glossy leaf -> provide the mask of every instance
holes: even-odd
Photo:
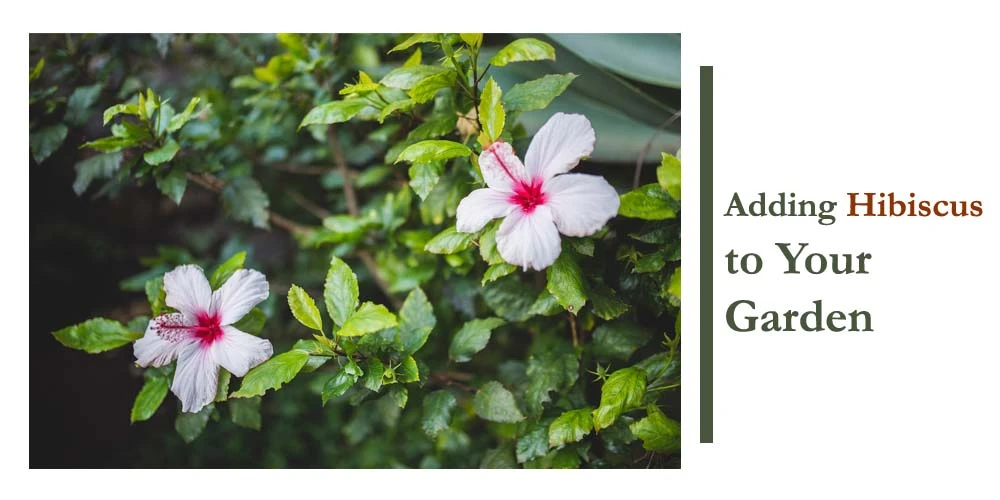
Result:
[[[298,126],[299,129],[312,125],[326,125],[347,122],[369,105],[368,102],[362,99],[351,99],[347,100],[334,101],[315,107],[307,113]]]
[[[454,226],[446,229],[428,241],[424,248],[428,252],[438,254],[453,254],[471,247],[473,234],[467,233],[460,233]]]
[[[457,401],[453,394],[446,390],[438,390],[428,394],[423,401],[423,409],[422,428],[427,435],[432,438],[436,438],[442,431],[448,428],[451,418],[452,412],[457,405]]]
[[[273,357],[267,361],[249,371],[243,379],[240,389],[229,396],[233,398],[244,398],[263,395],[267,390],[276,390],[286,383],[290,382],[299,372],[305,364],[309,357],[309,353],[301,350],[292,350]]]
[[[148,377],[134,401],[129,420],[133,423],[148,420],[156,411],[160,406],[165,398],[169,389],[170,384],[170,380],[167,376]]]
[[[545,109],[557,97],[564,92],[578,75],[571,73],[564,74],[552,74],[536,79],[514,85],[503,97],[504,108],[508,111],[531,111]]]
[[[324,299],[327,312],[337,326],[342,326],[358,307],[359,297],[358,281],[354,273],[344,261],[334,256],[331,261],[324,285]]]
[[[387,310],[385,306],[368,302],[361,304],[360,308],[349,316],[341,327],[337,332],[338,336],[350,337],[359,336],[374,332],[397,325],[397,319],[395,315]]]
[[[565,412],[554,420],[549,427],[548,432],[548,445],[551,447],[557,447],[580,441],[593,430],[593,425],[592,408],[585,408],[573,410]]]
[[[492,330],[504,324],[504,319],[495,318],[475,319],[465,323],[453,338],[449,350],[449,358],[457,362],[465,362],[471,360],[471,356],[485,348],[490,338]]]
[[[649,220],[659,220],[677,217],[675,211],[665,198],[667,195],[662,190],[658,184],[647,184],[625,194],[621,196],[621,202],[619,210],[619,214],[624,216]]]
[[[462,157],[471,155],[471,151],[467,146],[453,141],[443,140],[424,140],[411,145],[404,149],[399,155],[395,161],[397,163],[404,161],[412,163],[425,163],[446,160],[451,158]]]
[[[102,318],[94,318],[78,324],[53,332],[53,336],[64,346],[83,351],[93,354],[113,349],[128,344],[141,337],[142,333],[131,332],[125,325],[113,320]]]
[[[610,426],[625,412],[640,407],[646,391],[646,375],[643,370],[633,367],[629,367],[618,370],[611,374],[602,386],[600,406],[593,411],[594,429],[599,431]]]
[[[510,43],[495,54],[489,62],[494,66],[501,67],[513,62],[528,61],[534,61],[548,59],[555,59],[555,49],[549,44],[534,38],[521,38]]]
[[[476,414],[482,418],[489,421],[510,423],[523,421],[525,417],[517,407],[513,394],[496,381],[490,381],[483,385],[476,394],[473,401]]]
[[[241,251],[234,254],[214,269],[209,278],[210,285],[214,291],[222,286],[236,271],[243,268],[245,263],[246,255],[246,251]]]
[[[579,312],[587,301],[586,288],[582,271],[574,258],[567,252],[562,252],[554,263],[547,270],[547,289],[566,310],[575,314]]]
[[[502,96],[502,92],[499,86],[491,77],[487,82],[480,97],[480,103],[478,109],[478,118],[482,128],[482,132],[490,143],[496,141],[500,136],[503,131],[505,123],[505,114],[503,106],[501,103]]]
[[[305,290],[294,284],[290,287],[287,299],[289,307],[293,315],[300,323],[308,328],[323,332],[322,317],[313,299]]]
[[[681,430],[678,422],[668,417],[654,404],[649,404],[647,408],[647,416],[632,423],[629,428],[635,436],[641,439],[645,450],[660,453],[672,453],[681,449]]]

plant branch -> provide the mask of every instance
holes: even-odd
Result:
[[[311,201],[297,191],[291,188],[286,188],[285,193],[290,199],[312,215],[320,219],[324,219],[331,215],[329,211]]]
[[[201,187],[220,195],[225,187],[226,183],[214,175],[207,173],[196,174],[188,172],[188,179]],[[305,234],[309,230],[287,218],[272,211],[268,210],[269,220],[272,224],[285,230],[295,236]]]
[[[567,313],[571,330],[572,342],[574,347],[579,347],[579,340],[575,318],[575,316],[571,313]]]
[[[328,173],[333,169],[325,166],[301,165],[290,163],[275,163],[269,165],[274,169],[290,173],[304,175],[323,175]]]
[[[327,139],[329,148],[337,169],[343,178],[343,189],[346,207],[349,214],[355,217],[359,215],[357,196],[353,184],[353,178],[348,166],[347,160],[336,134],[335,128],[330,126],[327,132]],[[402,303],[394,295],[389,284],[379,273],[377,264],[371,253],[367,249],[357,248],[355,253],[366,267],[377,285],[396,310],[400,310]]]
[[[662,123],[652,135],[641,151],[637,158],[633,181],[633,189],[639,188],[639,184],[644,160],[652,146],[654,140],[665,128],[682,116],[680,111],[676,111]]]

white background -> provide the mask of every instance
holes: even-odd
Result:
[[[155,498],[233,496],[424,498],[517,498],[553,494],[583,498],[617,498],[641,494],[661,498],[923,498],[997,498],[1000,433],[997,294],[997,146],[1000,136],[1000,41],[994,13],[969,7],[986,3],[949,2],[933,8],[837,2],[837,7],[807,7],[806,2],[693,2],[683,5],[637,4],[616,0],[603,4],[481,1],[435,5],[428,2],[321,3],[308,7],[282,3],[209,5],[205,2],[136,3],[52,2],[22,8],[5,19],[4,137],[9,145],[2,202],[12,237],[3,252],[10,282],[4,289],[5,341],[3,416],[5,466],[21,470],[28,465],[27,292],[28,236],[26,146],[27,31],[262,31],[391,31],[584,32],[659,31],[683,33],[684,137],[684,316],[683,469],[679,471],[523,472],[485,471],[134,471],[33,471],[8,479],[7,487],[88,498]],[[715,343],[715,445],[698,444],[699,150],[698,65],[715,65]],[[827,308],[870,310],[874,333],[735,333],[725,325],[724,309],[739,297],[755,300],[760,308],[803,309],[820,297]],[[846,218],[846,191],[916,192],[921,199],[982,199],[985,213],[979,218]],[[839,201],[836,224],[822,227],[815,218],[722,218],[733,191],[750,201],[760,192],[796,192],[797,198]],[[807,242],[818,251],[873,254],[869,276],[785,276],[774,241]],[[728,276],[723,255],[731,249],[761,253],[766,267],[758,276]],[[47,304],[32,304],[34,314]]]

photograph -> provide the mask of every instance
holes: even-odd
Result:
[[[681,469],[681,34],[319,33],[31,33],[29,45],[29,299],[33,302],[29,344],[29,467],[33,469],[208,468],[242,469],[535,468]]]

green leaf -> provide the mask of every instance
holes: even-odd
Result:
[[[621,196],[621,202],[619,210],[620,215],[648,220],[662,220],[676,217],[676,213],[667,200],[666,195],[658,184],[647,184],[625,194]]]
[[[489,62],[494,66],[501,67],[513,62],[545,60],[555,60],[555,50],[551,45],[534,38],[522,38],[511,42],[495,54]]]
[[[472,152],[468,147],[463,144],[457,142],[446,140],[424,140],[411,145],[404,149],[399,155],[395,161],[397,163],[404,161],[412,163],[425,163],[446,160],[452,158],[469,156]]]
[[[245,251],[235,253],[224,262],[219,265],[212,273],[209,279],[211,288],[215,290],[222,286],[236,271],[243,268],[245,263],[246,255]]]
[[[243,379],[240,389],[229,396],[233,398],[244,398],[263,395],[269,389],[277,390],[284,384],[291,381],[299,372],[305,364],[309,357],[309,353],[301,350],[292,350],[276,356],[249,371]]]
[[[651,333],[647,330],[636,324],[626,320],[617,320],[600,326],[593,332],[593,352],[595,357],[604,360],[613,359],[626,360],[637,350],[648,343],[651,338]]]
[[[517,407],[513,394],[496,381],[489,381],[481,387],[474,397],[473,404],[476,414],[486,420],[505,423],[513,423],[522,421],[525,417]]]
[[[399,370],[396,374],[398,382],[403,383],[419,382],[419,368],[415,359],[411,356],[406,356],[397,368]]]
[[[53,332],[53,336],[64,346],[93,354],[110,350],[130,343],[139,338],[144,334],[129,331],[127,327],[116,321],[103,318],[94,318],[78,324]]]
[[[29,138],[29,142],[32,156],[36,163],[40,164],[58,149],[63,143],[68,133],[68,128],[64,125],[60,123],[53,125],[41,128],[30,133]]]
[[[229,182],[222,190],[222,199],[229,213],[237,220],[252,223],[255,227],[267,229],[269,216],[269,198],[256,180],[248,177],[239,177]]]
[[[464,43],[470,47],[470,48],[477,49],[481,46],[483,39],[483,33],[461,33],[460,36]]]
[[[668,417],[654,404],[649,404],[647,408],[647,416],[632,423],[629,428],[635,436],[641,439],[645,450],[660,453],[672,453],[680,450],[681,444],[681,434],[680,423]]]
[[[168,162],[176,155],[180,148],[179,144],[172,139],[168,139],[164,145],[156,149],[144,153],[143,157],[146,163],[152,166],[156,166]]]
[[[230,412],[231,421],[238,426],[260,431],[261,427],[261,417],[260,410],[262,399],[259,397],[230,399],[228,404]]]
[[[667,291],[670,295],[679,299],[681,298],[681,268],[677,268],[672,274],[668,284]]]
[[[202,432],[205,428],[209,419],[214,411],[214,404],[209,404],[196,413],[183,412],[179,413],[175,421],[175,430],[187,444],[193,442]]]
[[[100,82],[92,85],[78,87],[72,92],[67,101],[66,113],[64,119],[71,124],[79,126],[85,124],[89,116],[89,108],[96,102],[100,95],[103,86]]]
[[[424,292],[419,288],[414,288],[407,296],[399,312],[399,334],[403,353],[410,355],[416,352],[425,344],[430,333],[437,322],[433,308]]]
[[[666,263],[667,259],[667,249],[663,249],[652,253],[644,255],[636,260],[633,271],[636,273],[649,273],[656,272],[662,269]]]
[[[120,114],[131,115],[138,116],[140,112],[136,104],[116,104],[106,109],[103,113],[103,124],[106,125],[116,116]]]
[[[110,178],[117,172],[121,165],[123,156],[121,152],[119,152],[95,155],[74,165],[77,174],[72,188],[77,195],[83,194],[87,189],[93,180],[101,178]]]
[[[422,200],[426,199],[440,179],[443,167],[443,162],[429,162],[427,163],[414,163],[409,167],[410,186]]]
[[[165,312],[166,312],[167,307],[165,303],[165,291],[163,287],[163,276],[158,276],[145,282],[145,292],[153,315],[158,316]]]
[[[485,85],[481,96],[478,111],[478,117],[479,121],[482,126],[482,132],[488,138],[489,142],[493,142],[497,140],[503,131],[505,123],[505,114],[504,109],[501,103],[502,91],[498,85],[491,76]]]
[[[443,431],[449,427],[452,411],[456,407],[457,403],[456,399],[452,393],[446,390],[438,390],[428,394],[423,401],[423,410],[422,427],[425,433],[431,438],[435,438]]]
[[[385,368],[382,362],[378,358],[369,358],[365,368],[365,373],[363,383],[366,388],[374,392],[378,392],[382,386]]]
[[[393,402],[401,409],[405,408],[408,401],[408,391],[406,387],[399,385],[395,385],[390,388],[386,397]]]
[[[193,97],[190,101],[182,113],[175,115],[169,119],[166,131],[171,133],[181,129],[187,122],[191,120],[197,105],[200,101],[200,97]],[[107,118],[107,112],[104,117]],[[108,122],[106,118],[105,123]]]
[[[517,322],[526,320],[529,316],[531,307],[534,302],[535,288],[521,281],[518,275],[510,275],[484,285],[480,292],[487,306],[494,311],[496,315],[510,321]]]
[[[480,469],[513,469],[517,468],[517,463],[515,460],[513,451],[510,444],[504,444],[497,448],[487,450],[483,456],[479,466]]]
[[[29,74],[29,82],[36,79],[40,76],[45,65],[45,57],[40,58],[34,67]]]
[[[457,231],[456,227],[453,226],[446,229],[434,237],[425,245],[424,250],[431,253],[440,254],[453,254],[471,247],[473,234],[469,233],[462,233]]]
[[[397,325],[397,319],[395,315],[389,311],[385,306],[376,304],[369,302],[364,302],[357,311],[350,315],[337,333],[338,336],[351,337],[363,335],[392,327]]]
[[[592,408],[586,408],[578,409],[565,412],[554,420],[549,427],[548,432],[548,446],[553,447],[562,446],[566,444],[578,442],[593,430],[593,425]]]
[[[578,75],[571,73],[564,74],[550,74],[537,79],[514,85],[503,97],[504,108],[508,111],[517,111],[521,112],[545,109],[557,97],[563,93]]]
[[[568,342],[560,341],[550,345],[541,344],[534,348],[527,365],[526,372],[528,379],[528,384],[525,390],[525,403],[530,415],[535,415],[541,413],[545,403],[551,401],[549,392],[567,389],[576,382],[579,372],[579,362],[574,353],[572,346]]]
[[[358,307],[359,293],[357,277],[345,262],[334,255],[331,260],[324,287],[324,299],[327,311],[334,323],[338,326],[342,326]]]
[[[491,266],[503,263],[507,263],[503,259],[496,247],[496,233],[501,222],[500,220],[496,220],[487,224],[481,234],[479,241],[479,247],[480,255],[485,262]]]
[[[363,374],[362,370],[352,359],[348,359],[341,369],[325,383],[322,392],[322,404],[325,405],[329,400],[340,396],[347,392],[358,380]]]
[[[516,266],[504,262],[489,266],[485,272],[480,284],[484,285],[500,278],[511,274],[517,270]]]
[[[536,458],[544,456],[548,451],[548,426],[541,422],[537,422],[532,429],[519,438],[516,445],[516,458],[519,463],[523,463]]]
[[[455,75],[452,69],[439,66],[421,65],[414,65],[416,66],[402,67],[393,70],[380,80],[381,85],[388,87],[406,90],[414,89],[420,82],[449,74]]]
[[[680,201],[681,197],[681,161],[674,156],[663,152],[661,165],[657,169],[657,180],[662,189],[666,191],[676,200]]]
[[[253,308],[245,316],[232,325],[241,331],[255,335],[259,335],[267,319],[266,315],[260,308]]]
[[[555,297],[547,290],[542,290],[529,308],[528,313],[531,316],[538,315],[547,316],[551,316],[562,313],[564,310],[563,306],[559,304]]]
[[[228,400],[229,390],[232,374],[225,369],[220,367],[216,393],[214,400],[214,402],[220,402]]]
[[[434,98],[438,91],[454,86],[457,76],[454,71],[448,71],[431,75],[420,80],[409,90],[408,94],[413,101],[418,104],[426,102]]]
[[[579,266],[570,253],[562,252],[554,263],[547,269],[547,289],[566,310],[574,314],[578,313],[586,302],[587,298],[583,275]]]
[[[402,67],[410,67],[420,65],[422,61],[422,52],[419,46],[403,64]]]
[[[148,420],[156,411],[159,408],[166,396],[170,385],[170,380],[167,376],[148,377],[137,396],[131,409],[130,420],[131,423]]]
[[[408,111],[418,104],[416,100],[407,98],[394,101],[383,107],[379,114],[378,119],[379,123],[384,122],[385,118],[398,111]]]
[[[184,170],[175,167],[165,173],[157,172],[155,176],[155,181],[157,188],[175,204],[180,205],[187,187],[187,174]]]
[[[308,328],[322,332],[323,330],[321,315],[313,299],[305,290],[294,284],[290,287],[287,299],[290,309],[293,315],[300,323]]]
[[[477,319],[466,322],[456,334],[453,338],[449,350],[449,358],[457,362],[465,362],[471,360],[471,356],[485,348],[490,338],[492,330],[504,324],[506,322],[500,318],[492,317],[493,318]]]
[[[380,87],[379,83],[373,81],[368,74],[363,71],[359,71],[358,83],[345,85],[344,88],[340,90],[339,95],[346,95],[365,92],[370,92],[376,90]]]
[[[347,99],[349,100],[334,101],[317,106],[308,112],[299,125],[298,129],[312,125],[326,125],[347,122],[370,104],[365,99]]]
[[[419,33],[412,35],[402,42],[398,44],[389,51],[389,53],[404,50],[418,43],[436,43],[440,41],[441,34],[431,34]]]
[[[609,376],[602,387],[600,406],[593,411],[594,427],[597,431],[609,427],[625,412],[640,407],[646,391],[646,373],[642,370],[633,366],[615,371]]]
[[[614,290],[602,285],[591,287],[588,294],[590,301],[591,299],[594,314],[605,320],[611,320],[623,314],[628,311],[629,306],[618,298]]]
[[[138,136],[128,135],[121,136],[115,135],[98,139],[94,141],[88,142],[80,146],[82,148],[90,148],[104,153],[117,152],[123,149],[140,144],[141,140]],[[112,131],[113,133],[117,130],[113,125]]]
[[[549,36],[568,50],[581,56],[589,63],[599,68],[608,70],[630,79],[658,86],[679,89],[681,85],[681,40],[680,34],[656,33],[574,34],[562,33]]]

